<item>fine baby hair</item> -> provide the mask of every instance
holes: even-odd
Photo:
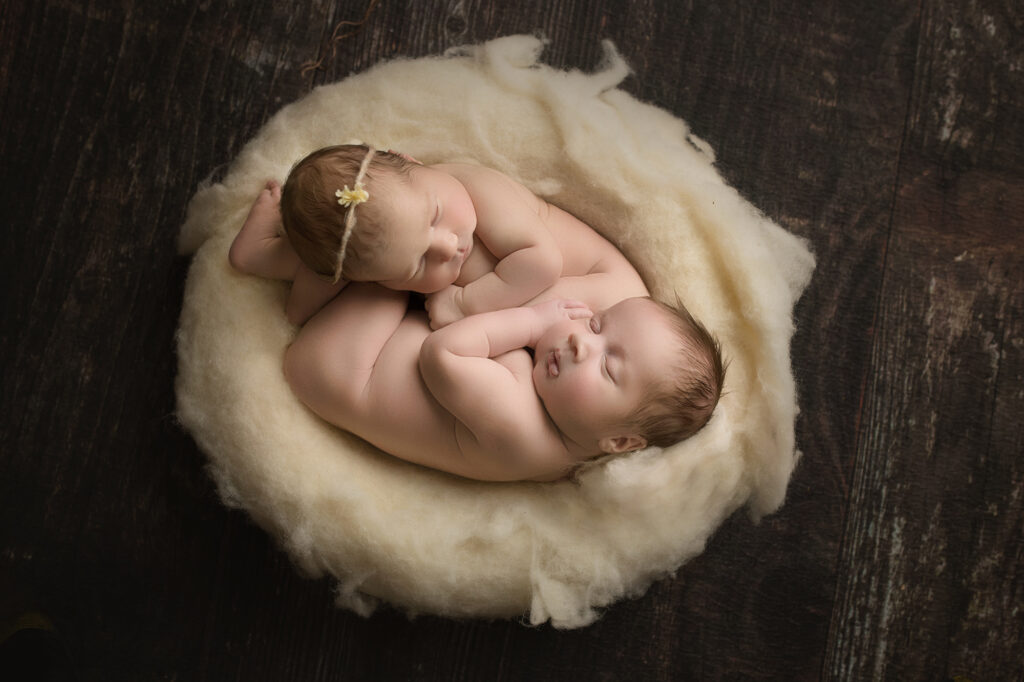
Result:
[[[719,341],[698,321],[689,312],[681,302],[671,305],[649,298],[664,313],[681,346],[677,364],[666,369],[663,381],[650,387],[647,397],[628,420],[628,424],[646,438],[649,446],[668,447],[693,435],[709,421],[721,396],[727,365],[723,360]]]
[[[350,281],[372,278],[367,268],[375,256],[387,248],[377,227],[381,208],[386,205],[386,196],[380,192],[373,193],[374,186],[381,178],[390,176],[401,181],[416,164],[397,153],[374,150],[366,145],[347,144],[321,148],[307,155],[293,167],[282,189],[281,200],[281,213],[284,230],[293,248],[305,265],[315,272],[336,282],[343,276]]]

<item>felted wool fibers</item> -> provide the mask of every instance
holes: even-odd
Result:
[[[630,70],[608,42],[604,64],[594,73],[556,70],[538,62],[544,42],[532,36],[512,36],[430,58],[391,61],[321,88],[278,112],[241,152],[222,181],[201,187],[190,203],[180,239],[182,252],[193,253],[178,334],[177,413],[208,459],[224,503],[244,509],[283,546],[306,575],[336,578],[338,604],[367,615],[383,600],[413,613],[482,617],[529,616],[529,622],[573,629],[593,622],[600,607],[636,594],[701,552],[709,536],[725,517],[745,504],[755,519],[779,507],[796,460],[793,426],[798,407],[789,359],[793,307],[815,266],[806,245],[758,212],[719,177],[709,145],[693,136],[684,122],[617,89]],[[283,352],[297,332],[282,314],[288,285],[238,274],[229,267],[226,252],[266,179],[284,180],[293,163],[314,149],[354,139],[408,153],[426,163],[468,161],[496,168],[584,220],[620,247],[641,273],[656,299],[679,299],[720,338],[729,367],[724,396],[707,428],[679,445],[596,462],[573,482],[496,484],[466,480],[403,462],[320,420],[294,398],[282,374]]]

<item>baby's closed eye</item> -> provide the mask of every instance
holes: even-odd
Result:
[[[608,355],[606,354],[602,356],[602,360],[601,364],[602,368],[602,372],[608,380],[615,384],[615,378],[612,373],[609,363]]]

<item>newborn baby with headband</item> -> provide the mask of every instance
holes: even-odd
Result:
[[[572,215],[534,195],[526,187],[497,171],[470,164],[423,165],[407,156],[362,145],[340,145],[315,150],[293,167],[282,190],[273,180],[261,192],[230,249],[229,258],[236,270],[268,278],[294,281],[286,308],[290,322],[302,324],[349,281],[373,281],[389,288],[431,294],[427,304],[432,326],[437,328],[470,314],[522,305],[566,277],[594,277],[613,280],[642,296],[648,293],[636,272],[613,245]]]

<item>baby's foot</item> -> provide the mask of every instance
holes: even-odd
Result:
[[[251,208],[243,226],[243,230],[254,228],[261,233],[270,226],[274,232],[280,226],[281,222],[280,210],[281,186],[276,180],[270,179],[263,188]]]

